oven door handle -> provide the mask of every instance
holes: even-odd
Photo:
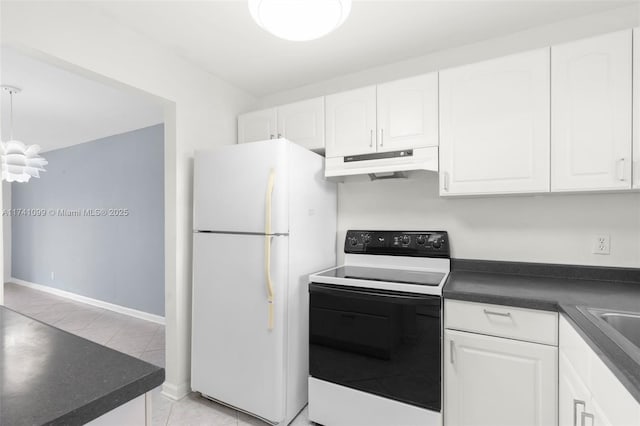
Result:
[[[395,300],[404,304],[417,305],[440,306],[441,300],[440,296],[418,294],[397,292],[393,291],[354,287],[345,288],[341,286],[329,285],[317,283],[309,283],[309,293],[324,294],[338,296],[344,296],[351,297],[363,300],[370,300],[390,302]]]

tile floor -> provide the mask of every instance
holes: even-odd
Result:
[[[164,326],[131,317],[11,283],[5,283],[4,288],[5,305],[10,308],[48,324],[114,349],[163,367],[165,363],[165,335]],[[245,414],[200,397],[198,394],[193,393],[178,401],[174,401],[163,396],[158,388],[152,392],[153,426],[266,426],[266,423]],[[306,409],[290,424],[294,426],[310,426]]]

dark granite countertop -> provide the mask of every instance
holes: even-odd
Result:
[[[0,305],[0,426],[41,425],[82,425],[160,385],[164,380],[164,369],[145,362],[45,324],[4,307]]]
[[[640,269],[626,268],[602,268],[581,266],[532,264],[511,262],[492,262],[461,260],[452,260],[452,270],[442,292],[445,298],[552,311],[556,311],[564,315],[589,345],[600,357],[630,393],[640,402],[640,363],[586,315],[577,308],[582,307],[608,309],[620,311],[640,312]]]

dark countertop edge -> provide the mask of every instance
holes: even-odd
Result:
[[[513,275],[531,277],[540,277],[579,280],[604,281],[611,281],[640,284],[640,268],[622,267],[613,267],[582,265],[576,265],[541,263],[464,259],[451,258],[451,271],[461,271]]]
[[[158,370],[152,372],[124,386],[90,402],[72,411],[66,413],[44,424],[47,425],[71,425],[76,424],[81,425],[89,422],[109,412],[154,389],[162,384],[165,378],[165,369],[158,367]]]
[[[640,367],[627,353],[614,342],[601,330],[580,312],[575,305],[560,303],[548,300],[518,299],[511,297],[495,295],[482,295],[475,293],[467,293],[459,291],[448,291],[444,289],[443,294],[444,299],[468,301],[472,302],[493,304],[548,311],[553,311],[565,316],[574,328],[611,371],[614,375],[636,400],[640,404],[640,376],[624,367],[629,364],[638,368]],[[603,341],[608,342],[608,346],[603,345]],[[599,345],[597,337],[602,340]],[[615,363],[613,358],[620,361]]]
[[[137,397],[146,393],[163,384],[165,377],[165,369],[154,365],[156,369],[145,375],[84,405],[46,422],[41,426],[55,426],[82,425],[89,422],[129,402]],[[59,331],[76,337],[82,339],[87,340],[82,337],[44,322],[27,314],[24,314],[0,304],[1,308],[11,311],[16,314],[30,319],[48,327],[54,328]],[[116,350],[105,347],[105,349],[112,350]]]

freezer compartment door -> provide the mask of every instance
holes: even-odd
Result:
[[[191,384],[193,390],[276,423],[284,420],[285,410],[284,394],[285,334],[286,327],[288,236],[269,237],[256,235],[246,235],[194,233],[194,242],[192,344],[192,365]],[[271,275],[273,287],[273,322],[271,330],[265,260],[266,261],[265,241],[268,237],[270,241],[271,259]]]
[[[211,231],[257,233],[265,233],[266,215],[271,211],[272,233],[288,233],[288,174],[287,159],[289,142],[284,139],[225,146],[212,151],[196,151],[194,163],[194,230]],[[270,191],[269,179],[273,179],[272,192]]]

